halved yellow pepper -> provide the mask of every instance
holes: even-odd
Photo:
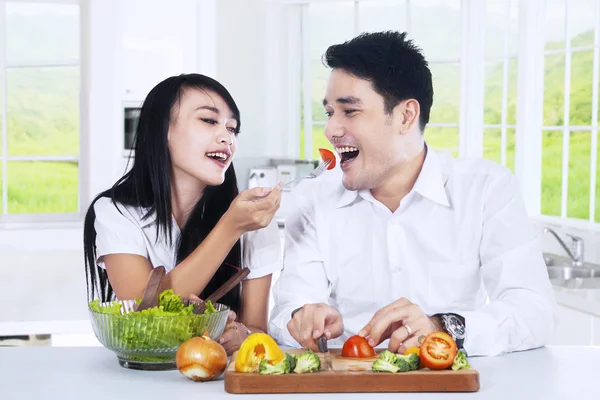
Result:
[[[240,347],[235,362],[235,371],[249,373],[254,372],[258,372],[260,363],[263,359],[267,359],[272,364],[276,364],[285,358],[283,353],[273,338],[266,334],[262,333],[253,333],[246,338]]]

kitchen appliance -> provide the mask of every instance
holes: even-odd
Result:
[[[276,167],[272,166],[259,166],[250,169],[249,173],[248,184],[248,189],[251,189],[255,187],[274,187],[277,183],[277,171]]]

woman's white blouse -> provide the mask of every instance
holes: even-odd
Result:
[[[157,239],[157,227],[155,214],[143,220],[147,208],[125,206],[119,203],[118,210],[110,198],[102,197],[94,205],[96,217],[95,224],[97,261],[98,265],[104,268],[103,256],[110,254],[135,254],[147,257],[154,268],[163,265],[168,273],[176,266],[176,245],[180,230],[174,218],[171,232],[173,239],[172,246],[168,241],[163,232],[159,230]],[[246,279],[259,278],[280,270],[282,266],[282,254],[280,237],[276,221],[272,220],[268,226],[260,230],[247,232],[241,236],[242,256],[243,266],[250,269],[250,273]]]

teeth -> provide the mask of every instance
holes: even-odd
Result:
[[[350,146],[346,147],[336,147],[336,151],[340,154],[341,154],[348,152],[352,152],[357,151],[359,150],[355,147]]]
[[[223,161],[227,159],[228,157],[225,153],[219,152],[213,152],[211,153],[207,153],[206,155],[210,157],[215,157],[219,158]]]

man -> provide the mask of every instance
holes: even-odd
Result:
[[[432,78],[426,60],[404,33],[381,32],[362,35],[346,43],[332,46],[326,51],[325,62],[331,70],[323,103],[328,120],[324,133],[340,156],[343,178],[339,184],[317,179],[309,183],[298,199],[298,211],[286,220],[286,244],[283,270],[274,290],[275,305],[270,319],[270,333],[282,344],[316,349],[315,340],[324,334],[339,345],[354,333],[366,337],[372,347],[387,341],[390,351],[402,353],[409,347],[418,345],[420,337],[434,331],[447,331],[468,355],[491,355],[543,346],[551,337],[555,328],[556,306],[537,237],[528,219],[515,177],[504,167],[483,159],[460,160],[435,152],[427,146],[425,130],[433,100]]]

